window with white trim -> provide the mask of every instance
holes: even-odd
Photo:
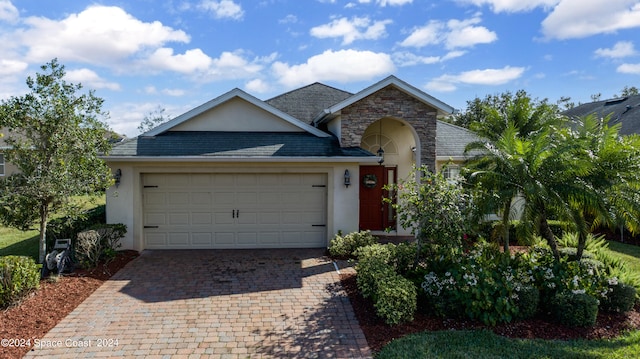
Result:
[[[444,178],[448,181],[451,182],[457,182],[460,175],[460,166],[455,164],[449,164],[442,168]]]

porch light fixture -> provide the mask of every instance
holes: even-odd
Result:
[[[115,185],[117,187],[119,186],[122,175],[122,173],[121,169],[117,169],[114,175]]]
[[[381,166],[384,162],[384,151],[382,148],[382,119],[380,119],[379,122],[379,146],[380,146],[376,153],[378,157],[378,162]]]
[[[348,169],[345,169],[344,176],[344,184],[347,189],[351,184],[351,177],[350,173]]]
[[[381,146],[376,153],[378,157],[378,162],[381,166],[384,162],[384,151]]]

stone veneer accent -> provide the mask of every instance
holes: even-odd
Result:
[[[373,123],[379,119],[387,117],[403,119],[413,127],[419,136],[421,145],[421,163],[428,166],[431,170],[435,171],[436,155],[436,142],[437,110],[390,85],[365,98],[346,107],[341,110],[341,146],[346,147],[359,147],[365,130]]]

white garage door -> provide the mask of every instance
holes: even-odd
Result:
[[[327,174],[213,174],[143,174],[144,245],[147,249],[210,248],[305,248],[326,247]]]

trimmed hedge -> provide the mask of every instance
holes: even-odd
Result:
[[[610,292],[606,295],[608,296],[601,301],[601,308],[606,311],[613,312],[621,312],[623,313],[632,310],[635,303],[636,289],[632,286],[619,282],[618,283],[610,286]]]
[[[6,256],[0,258],[0,307],[5,308],[20,299],[29,291],[39,287],[40,269],[33,258],[25,256]]]
[[[354,252],[360,248],[374,244],[377,242],[376,238],[368,231],[362,231],[358,232],[354,232],[343,236],[339,233],[332,239],[328,248],[331,256],[343,258],[351,258],[355,256]]]
[[[360,291],[365,298],[369,298],[373,300],[377,315],[390,325],[394,325],[413,320],[414,315],[417,308],[417,291],[415,285],[409,280],[398,274],[396,266],[405,264],[405,258],[410,252],[406,246],[399,250],[392,244],[376,244],[364,247],[356,251],[358,262],[356,267],[357,275],[357,284]]]
[[[562,292],[555,295],[551,301],[551,307],[556,319],[562,324],[572,327],[591,327],[595,325],[598,312],[598,300],[590,295],[584,293]]]

